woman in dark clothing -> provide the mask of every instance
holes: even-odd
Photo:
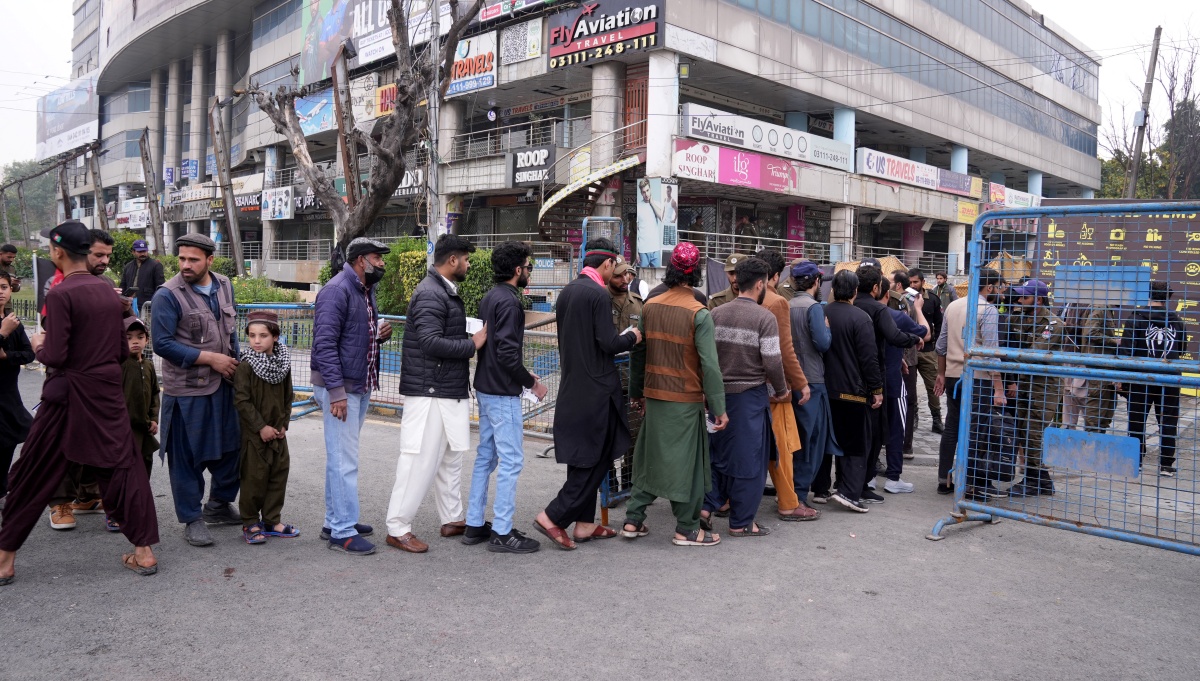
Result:
[[[25,440],[33,416],[25,409],[18,388],[20,367],[33,361],[34,355],[22,323],[14,313],[0,319],[0,508],[2,508],[8,489],[8,474],[16,446]],[[0,272],[0,311],[9,304],[12,292],[12,282],[9,273]]]

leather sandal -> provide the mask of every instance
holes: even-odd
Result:
[[[564,550],[575,550],[577,547],[575,543],[565,531],[555,525],[548,528],[542,526],[535,517],[533,524],[536,530],[551,540],[557,548]]]

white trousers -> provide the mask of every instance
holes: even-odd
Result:
[[[389,503],[386,521],[389,535],[400,537],[412,531],[412,523],[421,503],[436,481],[435,500],[442,524],[464,520],[465,516],[461,496],[461,474],[463,453],[469,448],[469,400],[462,400],[406,396],[400,434],[400,449],[395,482]]]

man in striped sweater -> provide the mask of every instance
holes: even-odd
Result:
[[[778,326],[774,315],[761,305],[765,296],[769,266],[759,258],[748,258],[736,264],[738,298],[712,311],[718,355],[724,386],[729,427],[711,436],[713,488],[706,496],[702,516],[706,521],[727,499],[730,503],[729,533],[731,537],[765,536],[770,530],[753,522],[762,498],[772,443],[770,409],[770,398],[784,399],[790,397],[780,349]]]

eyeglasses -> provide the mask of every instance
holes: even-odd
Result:
[[[534,269],[535,265],[532,263],[527,263],[523,265],[522,264],[521,268],[527,271],[531,271]]]

